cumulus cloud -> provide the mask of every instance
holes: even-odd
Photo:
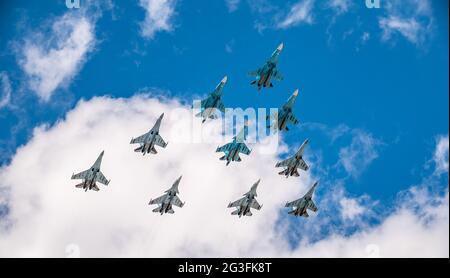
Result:
[[[144,21],[140,23],[141,29],[141,35],[145,38],[152,39],[156,33],[162,31],[169,32],[173,30],[173,19],[175,12],[176,0],[140,0],[139,4],[145,11],[145,17]]]
[[[307,171],[298,179],[282,179],[273,167],[278,153],[265,154],[258,151],[259,144],[252,144],[253,153],[238,164],[224,165],[214,150],[223,139],[218,121],[205,124],[203,131],[210,140],[200,143],[192,141],[191,126],[195,124],[190,111],[175,100],[166,100],[144,95],[124,99],[98,97],[88,101],[82,101],[61,120],[52,126],[41,126],[35,129],[32,139],[18,150],[10,164],[0,169],[0,192],[7,192],[0,201],[7,204],[8,212],[0,221],[0,256],[26,257],[45,256],[57,257],[71,255],[74,249],[83,257],[112,256],[128,257],[157,256],[170,257],[225,256],[338,257],[355,257],[368,256],[368,250],[377,249],[381,256],[448,256],[448,211],[448,194],[443,198],[427,195],[433,202],[421,203],[422,210],[419,214],[408,205],[401,205],[378,226],[359,231],[351,236],[343,236],[337,233],[316,242],[302,241],[293,249],[288,238],[289,229],[279,222],[280,215],[286,216],[285,202],[303,194],[315,179]],[[147,132],[161,112],[165,112],[160,134],[170,143],[155,156],[143,156],[134,152],[129,142],[130,138]],[[102,186],[99,192],[85,192],[74,187],[76,181],[69,180],[71,174],[89,167],[101,150],[106,150],[101,170],[112,182],[107,186]],[[150,198],[158,196],[181,174],[180,197],[187,204],[173,215],[161,216],[151,212],[152,208],[147,205]],[[242,219],[231,216],[226,207],[229,201],[239,198],[260,177],[261,183],[258,189],[258,201],[265,206],[252,216]],[[321,209],[314,218],[320,218]]]
[[[352,131],[353,135],[350,145],[344,147],[339,150],[339,158],[338,165],[343,167],[348,174],[353,177],[356,178],[370,165],[372,161],[378,157],[378,147],[383,143],[371,134],[364,131],[356,129]]]
[[[412,43],[419,46],[423,44],[430,35],[432,27],[433,21],[432,11],[430,2],[427,0],[415,0],[406,2],[397,0],[388,2],[386,3],[386,15],[378,19],[379,26],[382,30],[382,40],[385,41],[391,40],[395,34],[399,34]]]
[[[291,27],[296,26],[301,23],[312,24],[313,22],[312,10],[314,5],[314,0],[302,0],[291,6],[289,11],[286,16],[280,19],[276,24],[277,28],[284,29]]]
[[[207,124],[206,128],[213,130],[211,143],[192,143],[188,137],[183,137],[191,124],[191,118],[184,113],[190,112],[175,101],[166,102],[140,96],[129,99],[96,98],[87,102],[83,101],[61,121],[52,127],[43,126],[36,129],[32,140],[24,147],[18,150],[10,165],[1,170],[1,184],[9,189],[9,222],[13,223],[10,229],[2,231],[0,238],[0,256],[64,256],[66,245],[75,244],[80,248],[81,256],[226,256],[249,255],[261,256],[272,254],[278,236],[275,232],[261,233],[269,227],[274,227],[278,212],[285,202],[305,189],[311,182],[306,174],[300,179],[285,180],[281,178],[274,167],[277,155],[259,155],[256,146],[251,146],[253,153],[238,165],[225,166],[215,149],[221,139],[220,128],[216,128],[214,123]],[[73,187],[76,182],[69,179],[71,174],[89,167],[98,154],[104,148],[105,154],[101,171],[112,181],[108,187],[102,187],[100,192],[84,192]],[[143,156],[133,151],[133,146],[129,145],[130,138],[146,132],[162,112],[166,112],[160,133],[170,144],[155,156]],[[187,203],[173,215],[161,216],[152,212],[147,204],[150,198],[159,196],[181,173],[180,198]],[[226,208],[229,201],[239,198],[260,177],[261,183],[258,189],[258,199],[265,207],[246,220],[230,216],[231,210]]]
[[[2,71],[4,72],[0,72],[0,98],[0,109],[6,107],[10,102],[12,90],[10,81],[8,76],[6,72]]]
[[[95,39],[94,25],[91,19],[83,13],[67,13],[55,19],[49,31],[38,31],[29,36],[24,39],[24,43],[19,52],[19,65],[27,76],[29,86],[39,97],[42,101],[49,101],[56,89],[67,86],[79,71],[86,60],[89,52],[93,50]]]

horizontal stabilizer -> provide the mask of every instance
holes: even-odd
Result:
[[[138,152],[142,152],[143,146],[141,146],[137,148],[133,151]]]
[[[239,209],[234,211],[230,214],[235,215],[239,214]]]
[[[288,169],[286,169],[278,173],[280,175],[286,175],[288,171]]]
[[[294,210],[290,211],[289,210],[288,214],[295,214],[296,211]]]
[[[250,83],[252,85],[253,85],[258,81],[256,80],[255,80]]]
[[[171,209],[167,211],[167,213],[172,214],[173,214],[176,212],[172,209]]]
[[[157,152],[155,148],[156,147],[152,147],[150,151],[152,154],[157,154]]]
[[[84,184],[85,183],[81,183],[74,186],[77,188],[83,188]]]
[[[252,216],[252,214],[249,210],[246,214],[246,216]]]
[[[160,212],[161,208],[162,207],[158,207],[152,210],[154,212]]]
[[[219,159],[221,160],[225,160],[226,158],[226,156],[223,156]]]
[[[298,177],[299,177],[299,174],[297,170],[296,170],[293,172],[293,176]]]

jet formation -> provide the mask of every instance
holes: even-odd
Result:
[[[277,68],[279,55],[283,49],[283,43],[281,43],[262,67],[248,74],[256,78],[250,85],[256,85],[259,92],[262,88],[273,87],[272,80],[282,81],[283,77]],[[222,101],[223,89],[228,79],[226,75],[211,93],[200,102],[200,111],[196,116],[201,118],[203,123],[209,119],[218,119],[217,112],[225,113],[225,106]],[[159,132],[164,113],[162,113],[148,132],[136,138],[131,139],[130,144],[140,144],[134,151],[144,155],[149,153],[157,154],[156,146],[166,148],[168,144],[164,141]],[[225,160],[227,166],[232,162],[241,162],[240,154],[250,155],[251,151],[245,143],[248,122],[244,126],[231,142],[217,148],[216,151],[225,153],[219,160]],[[96,181],[107,186],[110,182],[100,170],[104,151],[102,151],[96,161],[88,170],[72,175],[71,179],[82,179],[83,181],[74,187],[82,188],[86,191],[90,190],[99,191]],[[163,195],[149,201],[149,205],[159,205],[151,211],[162,214],[175,214],[173,206],[182,208],[185,203],[181,201],[177,194],[179,194],[179,185],[182,177],[181,175]],[[299,121],[294,114],[293,109],[298,93],[298,88],[288,99],[286,103],[280,108],[278,113],[267,116],[266,120],[273,120],[273,127],[278,131],[289,131],[288,124],[297,125]],[[260,179],[251,186],[250,190],[237,200],[229,203],[228,208],[237,208],[230,214],[240,216],[252,216],[251,209],[259,210],[263,207],[256,200],[257,195],[256,191],[261,180]],[[303,158],[305,148],[310,140],[306,139],[293,156],[277,163],[275,167],[281,167],[285,169],[278,174],[287,178],[291,176],[300,177],[298,170],[308,171],[309,167]],[[284,204],[292,209],[288,214],[298,216],[309,217],[307,210],[316,212],[318,208],[311,199],[318,183],[316,182],[302,198]]]

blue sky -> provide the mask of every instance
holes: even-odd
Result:
[[[377,200],[378,213],[382,214],[383,207],[393,207],[399,193],[422,181],[434,171],[429,163],[439,136],[448,136],[449,96],[448,74],[448,1],[382,1],[380,9],[368,9],[362,1],[268,1],[180,1],[169,1],[170,12],[166,18],[150,19],[157,27],[145,35],[145,19],[149,12],[136,1],[112,1],[97,5],[82,0],[80,9],[69,10],[63,1],[2,1],[0,21],[0,71],[2,75],[1,97],[6,100],[0,108],[0,164],[6,167],[14,156],[17,147],[28,144],[34,127],[44,124],[52,125],[76,106],[79,100],[103,95],[128,98],[141,91],[152,90],[169,98],[180,98],[186,105],[210,92],[223,76],[228,75],[223,100],[227,107],[280,107],[297,87],[300,93],[294,110],[301,123],[283,135],[284,142],[294,150],[307,137],[311,141],[305,156],[314,164],[311,171],[324,185],[319,195],[341,183],[348,196],[366,196],[362,203]],[[90,19],[95,37],[61,82],[45,96],[30,84],[31,74],[25,69],[27,40],[45,49],[52,46],[52,24],[61,16],[83,13]],[[284,81],[274,83],[274,88],[258,91],[250,85],[251,79],[246,73],[259,67],[281,41],[284,48],[279,60],[279,69],[284,75]],[[441,194],[448,189],[448,178],[437,187]],[[380,218],[368,216],[368,223],[377,224]],[[359,227],[347,227],[350,232]],[[339,227],[342,221],[333,225]]]

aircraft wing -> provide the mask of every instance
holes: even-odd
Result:
[[[284,79],[284,78],[281,73],[280,73],[277,69],[273,75],[273,78],[276,80],[280,81]]]
[[[180,208],[184,206],[184,203],[180,200],[178,196],[174,196],[172,199],[172,205],[174,205],[180,207]]]
[[[310,168],[309,167],[303,159],[302,158],[299,160],[299,164],[298,168],[302,169],[302,170],[306,171]]]
[[[302,198],[286,203],[285,207],[298,207],[303,198]]]
[[[227,144],[217,148],[216,151],[217,152],[226,152],[230,151],[231,148],[233,144],[231,143],[229,143]]]
[[[311,199],[308,203],[308,204],[307,208],[315,212],[319,209],[317,207]]]
[[[260,69],[259,69],[252,71],[248,72],[248,75],[254,77],[256,77],[260,75]]]
[[[291,113],[289,113],[288,120],[294,124],[298,124],[299,122],[299,120]]]
[[[97,181],[105,185],[108,185],[109,183],[109,182],[100,170],[96,175],[96,181]]]
[[[166,147],[167,143],[164,141],[160,135],[156,135],[155,138],[155,144],[162,147]]]
[[[83,171],[79,173],[72,175],[71,179],[86,179],[89,173],[89,170],[84,170],[86,171]]]
[[[244,154],[248,155],[252,152],[251,151],[243,142],[240,147],[240,152]]]
[[[139,143],[143,144],[145,140],[147,134],[143,134],[145,135],[142,135],[136,138],[133,138],[130,143],[130,144],[134,144]]]
[[[160,204],[165,200],[166,196],[166,195],[167,194],[163,195],[155,199],[150,200],[149,204],[151,205],[154,204]]]
[[[258,201],[254,199],[251,205],[251,207],[255,209],[260,210],[262,206],[257,202]]]
[[[289,158],[277,163],[275,166],[276,167],[286,167],[290,164],[293,159],[292,157],[290,158]]]
[[[237,207],[241,205],[247,198],[245,197],[243,197],[240,199],[230,203],[228,206],[229,208],[232,207]]]

